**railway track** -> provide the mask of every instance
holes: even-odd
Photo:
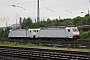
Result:
[[[54,40],[50,39],[45,39],[39,40],[41,39],[34,39],[28,40],[26,39],[22,40],[16,39],[18,40],[14,39],[9,39],[7,38],[2,42],[7,41],[11,43],[14,42],[19,42],[21,44],[25,44],[30,43],[38,45],[41,44],[44,46],[55,47],[63,48],[67,48],[70,43],[70,48],[79,48],[81,45],[81,48],[89,48],[90,50],[90,40],[72,40],[74,41],[70,40],[61,40],[57,39],[59,40],[53,39]],[[2,39],[0,39],[1,43],[2,41]]]
[[[46,49],[32,48],[17,47],[4,46],[0,46],[0,56],[1,54],[0,58],[3,58],[9,60],[16,60],[14,59],[20,60],[18,59],[27,60],[90,60],[90,52],[84,52],[76,51],[72,51],[58,50]]]

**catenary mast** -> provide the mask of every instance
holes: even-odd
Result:
[[[39,14],[40,14],[39,9],[39,0],[38,0],[37,5],[37,21],[38,23],[40,19]]]

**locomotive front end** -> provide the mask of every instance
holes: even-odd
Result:
[[[79,28],[75,27],[73,29],[72,27],[73,33],[73,38],[78,39],[80,38],[80,34],[78,29]]]

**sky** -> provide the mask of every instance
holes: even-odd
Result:
[[[86,16],[84,15],[88,13],[88,10],[90,10],[90,0],[39,0],[40,2],[40,21],[42,20],[46,20],[48,18],[53,19],[57,19],[55,18],[59,19],[59,15],[61,19],[70,18],[74,18],[78,16],[82,16],[80,17]],[[0,0],[0,27],[4,27],[6,26],[6,22],[7,22],[7,26],[11,25],[15,23],[16,23],[16,19],[18,24],[19,23],[19,19],[21,16],[23,20],[24,17],[28,18],[26,17],[31,17],[31,18],[33,21],[34,22],[36,18],[37,20],[37,0]],[[84,13],[81,13],[82,12]]]

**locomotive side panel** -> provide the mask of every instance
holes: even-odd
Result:
[[[23,29],[19,30],[16,30],[12,31],[9,33],[9,37],[27,37],[27,30],[21,30]]]
[[[53,38],[57,37],[56,34],[56,30],[48,30],[47,37],[49,37]]]
[[[63,28],[56,30],[57,35],[56,33],[57,37],[61,38],[65,38],[66,36],[66,29],[64,28]]]
[[[50,29],[40,30],[40,32],[39,37],[43,37],[44,39],[44,37],[51,38],[65,38],[66,36],[66,32],[65,28],[60,28],[62,29],[58,28],[52,28],[54,29]]]
[[[46,30],[40,30],[39,32],[39,36],[40,38],[45,37],[47,37],[48,33],[48,31]]]

